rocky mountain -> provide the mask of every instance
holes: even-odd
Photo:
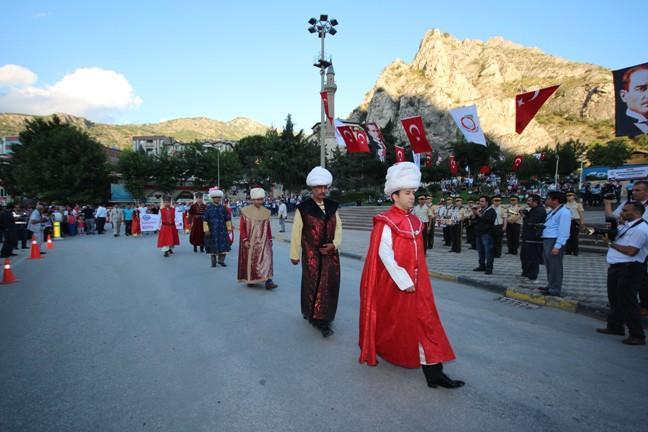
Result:
[[[250,135],[266,133],[268,127],[251,119],[240,117],[224,122],[203,117],[175,119],[158,123],[142,124],[129,124],[123,125],[94,123],[84,118],[61,113],[57,114],[63,121],[74,125],[87,132],[101,143],[109,147],[122,148],[131,148],[131,137],[135,135],[160,135],[169,136],[183,142],[189,142],[195,140],[220,139],[237,140]],[[17,135],[24,129],[24,122],[38,116],[5,113],[0,115],[0,136],[8,136]]]
[[[531,152],[538,146],[553,145],[573,138],[589,143],[613,138],[614,99],[611,71],[599,66],[574,62],[546,54],[535,48],[527,48],[497,37],[484,42],[477,40],[459,40],[435,28],[427,32],[412,63],[396,60],[384,69],[373,88],[368,92],[363,103],[351,113],[351,121],[374,121],[382,127],[390,120],[398,123],[399,118],[417,115],[423,116],[428,138],[435,147],[443,152],[448,142],[456,139],[458,130],[447,110],[476,103],[482,127],[488,137],[504,149],[514,152]],[[560,88],[546,103],[535,118],[521,135],[515,134],[515,95],[560,83]],[[398,126],[402,138],[406,139],[402,128]]]

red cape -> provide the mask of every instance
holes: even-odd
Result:
[[[179,245],[179,240],[178,231],[175,224],[175,208],[162,208],[160,211],[161,225],[158,234],[157,247],[159,248],[167,246],[172,246]]]
[[[360,310],[360,332],[359,343],[361,351],[358,362],[373,366],[377,365],[377,355],[396,365],[411,368],[420,367],[419,343],[423,346],[426,363],[430,364],[454,360],[455,356],[442,325],[435,305],[423,247],[422,224],[417,217],[393,206],[386,212],[375,217],[368,254],[365,261],[360,288],[361,305]],[[384,226],[388,226],[391,230],[395,258],[399,266],[407,270],[415,285],[415,293],[408,293],[401,291],[389,275],[378,254],[380,242]]]

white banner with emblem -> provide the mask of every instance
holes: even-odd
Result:
[[[144,214],[140,216],[140,227],[142,232],[151,232],[159,230],[160,222],[160,214]],[[183,214],[179,212],[175,212],[175,225],[178,230],[183,230]]]
[[[644,179],[648,178],[648,166],[644,166],[640,167],[627,168],[613,169],[608,169],[608,179],[622,180],[633,179]]]

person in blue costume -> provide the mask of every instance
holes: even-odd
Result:
[[[231,247],[228,237],[228,232],[232,230],[231,217],[227,209],[222,203],[223,195],[223,191],[217,188],[210,188],[209,195],[212,201],[207,207],[203,215],[203,225],[205,236],[205,244],[206,252],[211,255],[211,266],[215,268],[218,264],[226,268],[225,258]]]

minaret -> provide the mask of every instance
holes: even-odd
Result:
[[[326,83],[324,89],[328,95],[328,101],[329,113],[332,119],[335,119],[335,95],[337,88],[335,81],[335,72],[332,64],[326,69]],[[326,118],[325,121],[325,138],[327,153],[329,154],[337,145],[334,128]]]

